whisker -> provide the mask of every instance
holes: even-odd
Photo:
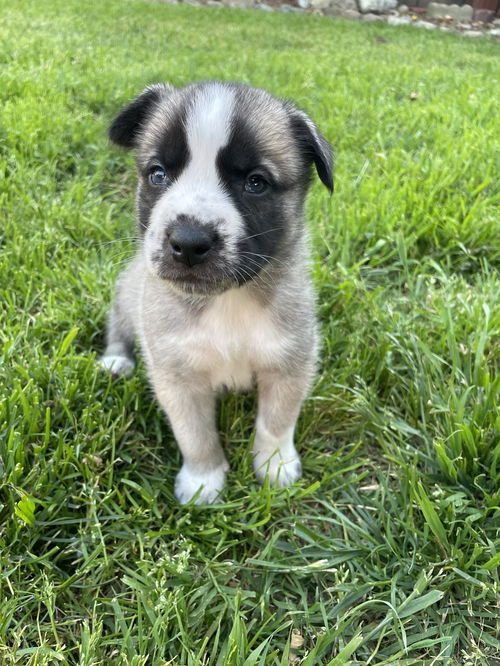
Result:
[[[132,257],[127,257],[127,258],[114,262],[112,262],[108,265],[113,268],[114,268],[118,266],[124,266],[129,264]]]
[[[282,265],[287,265],[284,261],[272,256],[253,252],[245,251],[240,251],[240,254],[250,255],[258,257],[264,260],[266,264],[270,264],[271,262],[275,262]]]
[[[281,230],[285,227],[279,226],[281,227],[277,227],[270,229],[264,231],[259,233],[244,237],[240,240],[243,241],[247,240],[269,233],[273,233],[271,232]]]
[[[112,261],[120,257],[127,258],[131,258],[135,256],[135,250],[131,250],[130,248],[123,248],[122,250],[115,252],[111,253],[113,254],[106,255],[106,261]]]
[[[267,262],[262,266],[253,258],[249,257],[247,261],[251,261],[257,266],[258,270],[256,274],[250,274],[247,270],[246,273],[250,279],[260,279],[264,285],[271,287],[276,287],[277,283],[273,275],[269,273],[269,262]],[[240,265],[240,270],[245,270]]]
[[[125,237],[108,241],[103,241],[96,244],[99,246],[106,246],[117,243],[127,243],[131,241],[139,241],[141,237],[135,236],[131,236],[129,237]]]

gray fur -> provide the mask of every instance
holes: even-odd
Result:
[[[242,252],[240,242],[246,232],[239,205],[223,199],[216,184],[214,193],[197,178],[208,165],[191,154],[186,166],[149,208],[144,203],[149,182],[143,179],[138,186],[138,209],[147,214],[144,236],[134,260],[119,279],[116,297],[108,322],[107,346],[100,363],[116,375],[127,374],[133,369],[133,339],[138,339],[157,397],[168,416],[184,460],[176,482],[176,496],[180,502],[210,503],[216,501],[223,487],[228,465],[219,441],[215,421],[217,393],[224,388],[246,390],[256,383],[259,395],[254,448],[254,468],[260,481],[267,477],[279,486],[291,484],[300,476],[300,460],[293,443],[293,430],[314,373],[317,341],[313,291],[307,268],[308,246],[302,217],[311,163],[320,159],[324,182],[331,178],[331,157],[328,146],[306,114],[262,91],[237,84],[210,82],[179,89],[158,85],[145,90],[153,92],[133,136],[139,170],[144,171],[182,108],[184,127],[191,122],[190,151],[199,147],[196,122],[206,133],[203,117],[219,107],[233,121],[242,117],[265,166],[276,176],[285,194],[276,195],[283,228],[270,256],[253,258],[253,252]],[[202,229],[212,229],[222,239],[219,247],[202,266],[189,269],[197,278],[185,278],[187,270],[171,260],[167,238],[187,210],[191,221],[196,201],[200,207],[195,222]],[[122,145],[126,145],[126,112],[119,127],[110,128]],[[274,219],[264,221],[258,234],[272,233]],[[314,158],[303,151],[303,140],[313,142]],[[292,122],[303,123],[305,137],[298,138]],[[264,261],[255,275],[248,277],[252,262]],[[266,199],[244,195],[254,206]],[[213,132],[224,135],[223,124]],[[204,200],[212,213],[205,215]],[[177,197],[175,188],[185,187]]]

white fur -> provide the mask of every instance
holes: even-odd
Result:
[[[118,355],[104,355],[98,362],[100,366],[110,371],[113,375],[120,376],[130,376],[133,372],[135,364],[129,357]]]
[[[276,328],[271,319],[269,311],[257,302],[247,290],[239,288],[228,291],[215,298],[213,302],[200,317],[199,325],[193,332],[193,356],[192,361],[198,368],[205,367],[209,373],[212,387],[218,390],[221,386],[244,389],[251,387],[254,373],[261,367],[269,363],[276,363],[286,349]]]
[[[191,103],[186,122],[187,139],[192,157],[191,168],[193,166],[202,181],[209,174],[213,177],[215,173],[214,167],[215,159],[220,148],[227,145],[230,132],[230,122],[234,105],[234,92],[222,85],[201,89]]]
[[[195,504],[211,504],[217,501],[224,487],[225,478],[228,467],[226,463],[214,469],[201,474],[192,471],[184,464],[176,477],[175,488],[175,493],[176,497],[181,504],[185,504],[192,500],[196,494]]]
[[[301,472],[300,458],[294,446],[293,439],[294,427],[289,428],[278,437],[268,431],[262,423],[258,420],[255,440],[253,465],[257,477],[262,483],[268,475],[271,484],[280,487],[290,485],[300,478]]]

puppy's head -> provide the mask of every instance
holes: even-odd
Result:
[[[331,147],[305,113],[261,90],[238,84],[206,81],[178,89],[165,84],[152,85],[118,115],[109,129],[110,138],[119,145],[136,149],[139,178],[137,197],[138,222],[144,237],[144,250],[150,271],[180,290],[191,293],[216,293],[254,279],[263,271],[286,259],[302,234],[302,212],[313,164],[324,186],[333,191]]]

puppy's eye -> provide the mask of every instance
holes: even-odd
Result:
[[[268,186],[267,182],[262,175],[258,174],[252,174],[247,177],[245,183],[244,188],[247,193],[254,194],[261,194],[266,190]]]
[[[154,167],[156,168],[152,169],[149,175],[149,179],[151,183],[156,186],[161,186],[167,184],[168,180],[167,174],[163,168],[159,167]]]

